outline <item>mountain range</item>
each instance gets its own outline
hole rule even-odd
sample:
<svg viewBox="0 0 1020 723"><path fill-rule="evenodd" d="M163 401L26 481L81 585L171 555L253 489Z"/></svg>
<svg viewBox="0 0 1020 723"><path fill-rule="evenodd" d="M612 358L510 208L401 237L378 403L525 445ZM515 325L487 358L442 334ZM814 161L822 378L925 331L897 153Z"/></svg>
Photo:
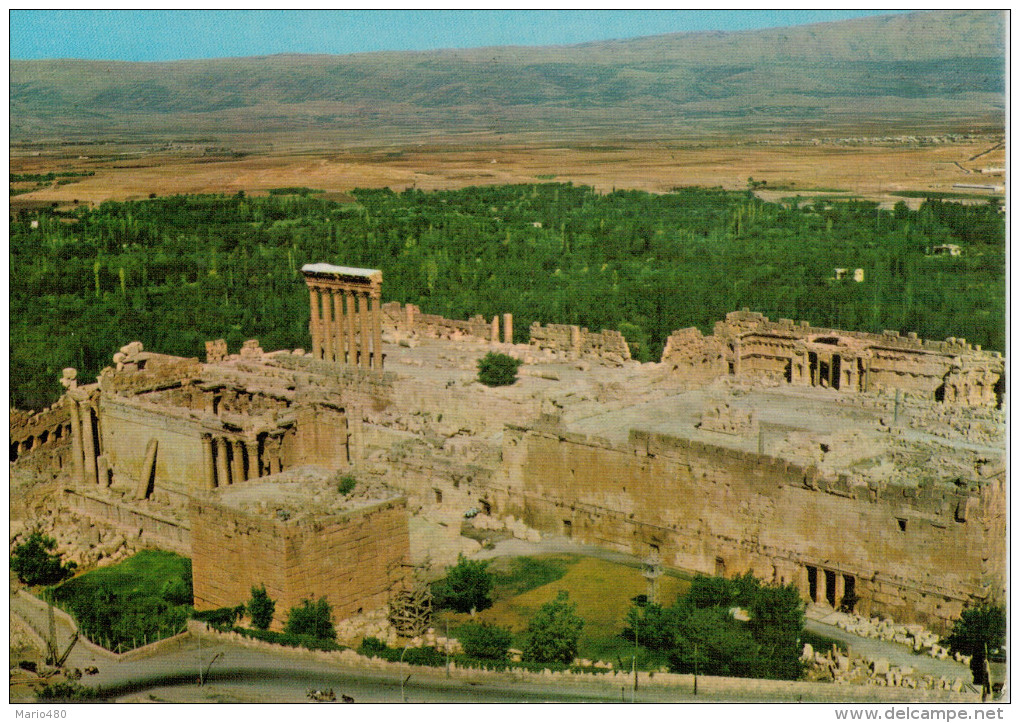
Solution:
<svg viewBox="0 0 1020 723"><path fill-rule="evenodd" d="M340 137L425 136L438 133L507 136L675 136L698 132L771 132L797 130L821 134L857 127L889 126L921 132L934 128L1002 131L1005 113L1006 13L960 10L923 12L754 31L671 34L557 47L502 47L421 52L384 52L341 56L287 55L148 63L74 60L12 60L10 64L10 134L13 142L106 137L165 139L191 134L318 133Z"/></svg>

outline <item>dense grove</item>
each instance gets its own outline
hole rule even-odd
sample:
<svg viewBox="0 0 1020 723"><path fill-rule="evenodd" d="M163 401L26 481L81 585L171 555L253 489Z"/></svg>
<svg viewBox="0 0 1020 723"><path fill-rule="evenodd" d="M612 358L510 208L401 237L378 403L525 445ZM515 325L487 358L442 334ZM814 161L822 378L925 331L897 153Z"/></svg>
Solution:
<svg viewBox="0 0 1020 723"><path fill-rule="evenodd" d="M914 331L926 338L964 337L989 349L1005 349L1005 220L994 204L968 206L931 199L915 212L901 204L887 212L868 202L819 200L802 205L765 203L747 193L688 187L661 196L632 190L604 194L566 183L468 188L443 192L356 190L351 204L322 200L312 191L264 196L173 196L66 211L23 212L11 223L11 405L35 409L56 400L61 367L76 366L81 379L93 379L120 346L137 339L150 350L201 357L206 339L225 338L232 352L247 338L258 338L266 349L308 347L308 297L299 269L303 263L322 261L384 270L384 299L418 304L425 311L455 318L513 312L516 340L524 341L531 321L622 330L638 359L656 360L670 331L692 325L707 331L729 311L745 307L768 314L846 329ZM864 268L865 282L832 281L835 267ZM962 246L960 257L930 257L925 250L946 242Z"/></svg>

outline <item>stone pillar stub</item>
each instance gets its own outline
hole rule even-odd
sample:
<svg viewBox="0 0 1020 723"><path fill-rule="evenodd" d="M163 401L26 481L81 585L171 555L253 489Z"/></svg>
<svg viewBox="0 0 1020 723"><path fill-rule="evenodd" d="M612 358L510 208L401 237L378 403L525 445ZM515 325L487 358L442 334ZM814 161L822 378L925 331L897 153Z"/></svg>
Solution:
<svg viewBox="0 0 1020 723"><path fill-rule="evenodd" d="M212 490L216 488L216 475L213 452L213 444L210 435L204 434L201 438L203 450L203 471L205 479L203 480L205 489Z"/></svg>
<svg viewBox="0 0 1020 723"><path fill-rule="evenodd" d="M217 486L222 487L226 486L230 484L227 443L223 437L215 437L216 453Z"/></svg>
<svg viewBox="0 0 1020 723"><path fill-rule="evenodd" d="M504 343L511 344L513 343L513 318L511 313L503 313L503 339Z"/></svg>
<svg viewBox="0 0 1020 723"><path fill-rule="evenodd" d="M499 340L499 320L498 316L494 316L491 323L490 338L490 343L497 343Z"/></svg>

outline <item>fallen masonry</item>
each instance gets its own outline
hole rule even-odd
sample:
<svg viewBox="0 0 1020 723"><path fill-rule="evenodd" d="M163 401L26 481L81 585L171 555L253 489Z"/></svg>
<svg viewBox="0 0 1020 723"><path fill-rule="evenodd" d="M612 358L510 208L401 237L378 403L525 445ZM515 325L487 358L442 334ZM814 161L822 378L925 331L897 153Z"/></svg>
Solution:
<svg viewBox="0 0 1020 723"><path fill-rule="evenodd" d="M934 343L890 332L873 334L818 328L745 311L730 313L708 337L693 328L673 333L659 363L636 363L619 333L556 325L530 327L530 343L515 343L511 315L459 321L421 313L415 306L381 302L381 271L316 264L304 269L310 292L310 349L264 351L254 339L232 355L221 340L210 341L205 361L158 354L135 342L120 349L93 384L65 369L63 400L38 414L11 413L12 490L25 497L11 532L16 541L28 522L42 522L71 545L67 525L97 528L119 556L132 546L157 545L192 556L198 608L244 603L250 586L264 584L283 600L326 594L345 620L376 613L409 584L411 566L428 558L441 565L480 543L460 536L465 511L476 510L474 531L530 539L554 534L695 572L730 575L751 571L762 580L795 584L806 601L945 632L965 606L1005 600L1005 359L955 338ZM477 382L477 360L492 350L523 360L518 382L491 389ZM367 497L347 500L337 487L339 476L352 476Z"/></svg>

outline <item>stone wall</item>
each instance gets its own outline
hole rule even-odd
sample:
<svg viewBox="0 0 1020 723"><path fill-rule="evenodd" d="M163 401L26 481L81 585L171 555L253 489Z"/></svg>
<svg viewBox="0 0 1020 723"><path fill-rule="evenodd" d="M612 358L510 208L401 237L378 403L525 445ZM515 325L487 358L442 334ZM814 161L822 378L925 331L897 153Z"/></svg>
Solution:
<svg viewBox="0 0 1020 723"><path fill-rule="evenodd" d="M391 590L403 581L410 559L405 499L400 498L340 515L292 521L286 521L248 513L219 504L214 497L193 499L190 509L192 529L191 552L196 610L238 605L249 599L251 586L265 585L269 596L277 602L273 629L281 629L289 610L305 599L328 598L336 621L387 604Z"/></svg>
<svg viewBox="0 0 1020 723"><path fill-rule="evenodd" d="M382 305L384 327L408 334L417 334L425 337L442 339L475 338L494 342L503 341L512 343L512 321L503 316L502 336L500 332L500 317L494 317L492 321L487 321L483 316L477 315L468 320L452 320L438 315L422 313L419 307L413 304L404 305L398 302L390 302Z"/></svg>
<svg viewBox="0 0 1020 723"><path fill-rule="evenodd" d="M134 537L141 531L139 541L144 545L149 545L187 556L191 554L191 533L187 522L171 518L153 511L144 509L111 499L87 490L68 488L65 492L69 507L77 513L106 524L123 534Z"/></svg>
<svg viewBox="0 0 1020 723"><path fill-rule="evenodd" d="M15 461L24 456L44 450L51 452L68 447L71 439L71 428L69 411L63 399L39 412L11 409L9 419L9 432L10 462ZM45 455L49 458L53 455Z"/></svg>
<svg viewBox="0 0 1020 723"><path fill-rule="evenodd" d="M540 349L568 353L572 358L589 357L601 358L613 362L620 363L631 358L629 347L624 337L618 330L604 330L598 333L590 332L587 328L570 325L552 324L544 325L534 322L529 329L531 345Z"/></svg>
<svg viewBox="0 0 1020 723"><path fill-rule="evenodd" d="M1005 539L1004 479L990 479L979 489L932 487L867 486L849 478L825 479L813 468L802 468L782 460L635 430L628 444L617 448L602 439L509 427L504 439L505 487L497 484L492 492L500 514L512 513L539 530L564 534L584 542L645 556L656 550L667 564L708 574L735 574L749 570L764 580L796 584L804 595L824 604L828 585L837 605L849 584L854 586L861 611L921 622L943 630L967 604L1003 596L1005 550L996 541Z"/></svg>

